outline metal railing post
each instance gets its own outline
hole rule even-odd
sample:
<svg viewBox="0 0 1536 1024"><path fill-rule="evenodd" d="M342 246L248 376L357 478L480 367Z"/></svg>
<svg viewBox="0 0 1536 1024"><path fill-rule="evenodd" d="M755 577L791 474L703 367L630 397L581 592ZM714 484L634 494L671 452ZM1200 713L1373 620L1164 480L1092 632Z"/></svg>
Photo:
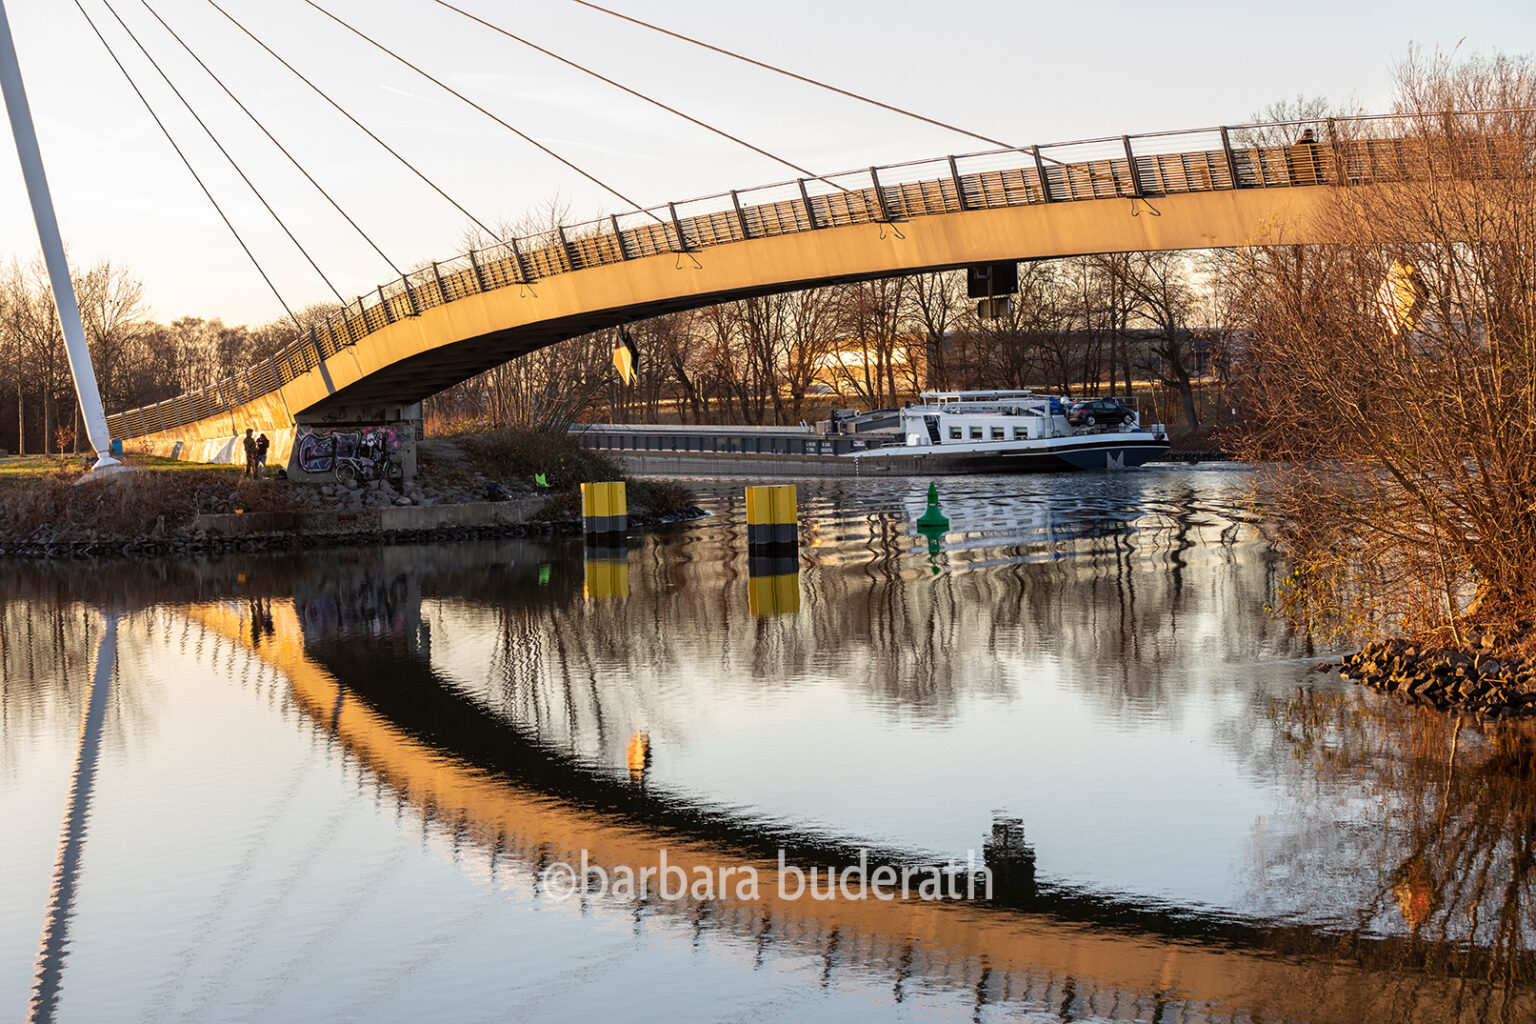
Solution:
<svg viewBox="0 0 1536 1024"><path fill-rule="evenodd" d="M1039 146L1035 144L1032 148L1034 162L1036 167L1041 191L1044 201L1048 203L1053 202L1054 200L1041 155Z"/></svg>
<svg viewBox="0 0 1536 1024"><path fill-rule="evenodd" d="M740 203L738 194L735 190L731 190L730 195L735 215L741 235L743 241L751 238L748 228L748 226L743 209Z"/></svg>
<svg viewBox="0 0 1536 1024"><path fill-rule="evenodd" d="M1143 197L1143 192L1129 135L1122 135L1122 140L1131 178L1132 192L1133 196L1139 198Z"/></svg>
<svg viewBox="0 0 1536 1024"><path fill-rule="evenodd" d="M567 238L563 225L557 225L556 232L568 273L577 269L575 255Z"/></svg>
<svg viewBox="0 0 1536 1024"><path fill-rule="evenodd" d="M514 258L514 263L518 271L520 284L527 284L532 282L532 277L528 270L525 260L518 243L518 239L514 238L509 242Z"/></svg>
<svg viewBox="0 0 1536 1024"><path fill-rule="evenodd" d="M1235 156L1230 141L1228 128L1222 125L1219 131L1230 181L1231 189L1237 189L1239 185Z"/></svg>
<svg viewBox="0 0 1536 1024"><path fill-rule="evenodd" d="M890 218L885 198L879 181L877 167L871 166L869 170L873 188L882 221L889 222Z"/></svg>
<svg viewBox="0 0 1536 1024"><path fill-rule="evenodd" d="M441 304L447 304L451 300L440 274L439 266L436 261L432 261L431 267L438 290Z"/></svg>
<svg viewBox="0 0 1536 1024"><path fill-rule="evenodd" d="M810 228L814 230L819 227L811 203L804 179L797 179L799 189L802 199L804 211Z"/></svg>
<svg viewBox="0 0 1536 1024"><path fill-rule="evenodd" d="M1341 151L1337 134L1336 121L1334 117L1327 117L1325 125L1329 143L1330 152L1333 158L1332 179L1333 183L1340 183L1344 180L1343 173L1343 163Z"/></svg>
<svg viewBox="0 0 1536 1024"><path fill-rule="evenodd" d="M395 322L390 310L390 305L383 292L382 285L377 287L376 291L384 316L387 326Z"/></svg>
<svg viewBox="0 0 1536 1024"><path fill-rule="evenodd" d="M419 317L423 311L419 303L412 287L406 275L402 275L401 280L407 299L412 311L412 315Z"/></svg>
<svg viewBox="0 0 1536 1024"><path fill-rule="evenodd" d="M955 156L951 155L947 159L951 181L955 190L959 211L964 212L969 209L964 190L958 170Z"/></svg>
<svg viewBox="0 0 1536 1024"><path fill-rule="evenodd" d="M681 223L676 210L675 203L668 202L668 208L673 228L675 232L678 251L685 252L690 251Z"/></svg>
<svg viewBox="0 0 1536 1024"><path fill-rule="evenodd" d="M620 257L621 261L628 261L630 257L626 249L623 234L616 215L610 215L610 219L614 234L616 248Z"/></svg>
<svg viewBox="0 0 1536 1024"><path fill-rule="evenodd" d="M474 249L468 250L468 256L473 270L478 292L483 293L487 290L482 270L479 264Z"/></svg>

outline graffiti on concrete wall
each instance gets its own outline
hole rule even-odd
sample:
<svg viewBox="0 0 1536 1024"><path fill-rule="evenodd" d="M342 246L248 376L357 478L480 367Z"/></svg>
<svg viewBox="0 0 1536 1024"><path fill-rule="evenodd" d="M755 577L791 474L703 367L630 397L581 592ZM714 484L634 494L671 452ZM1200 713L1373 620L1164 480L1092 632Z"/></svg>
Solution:
<svg viewBox="0 0 1536 1024"><path fill-rule="evenodd" d="M377 427L358 430L342 430L316 429L300 426L295 458L299 469L307 473L324 473L332 471L340 461L354 461L381 469L386 459L399 450L402 431L393 427Z"/></svg>

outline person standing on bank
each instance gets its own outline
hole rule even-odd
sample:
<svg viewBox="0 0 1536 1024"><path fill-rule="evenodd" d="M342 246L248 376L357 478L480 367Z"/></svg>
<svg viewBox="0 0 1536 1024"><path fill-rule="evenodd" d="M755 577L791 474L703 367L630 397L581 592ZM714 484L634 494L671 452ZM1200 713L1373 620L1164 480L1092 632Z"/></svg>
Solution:
<svg viewBox="0 0 1536 1024"><path fill-rule="evenodd" d="M268 437L263 433L256 438L256 451L255 474L257 479L265 479L267 454L270 444Z"/></svg>
<svg viewBox="0 0 1536 1024"><path fill-rule="evenodd" d="M254 478L257 459L257 443L253 437L253 428L247 428L243 442L243 447L245 458L245 469L244 476Z"/></svg>

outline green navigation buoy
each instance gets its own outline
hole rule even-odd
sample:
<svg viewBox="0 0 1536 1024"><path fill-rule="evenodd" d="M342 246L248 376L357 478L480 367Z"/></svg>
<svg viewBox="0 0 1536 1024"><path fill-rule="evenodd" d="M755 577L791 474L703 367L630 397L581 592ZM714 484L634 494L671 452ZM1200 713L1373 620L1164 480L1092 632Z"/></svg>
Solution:
<svg viewBox="0 0 1536 1024"><path fill-rule="evenodd" d="M928 495L928 506L926 511L917 521L918 529L946 530L949 526L949 519L942 514L939 504L936 484L930 483Z"/></svg>

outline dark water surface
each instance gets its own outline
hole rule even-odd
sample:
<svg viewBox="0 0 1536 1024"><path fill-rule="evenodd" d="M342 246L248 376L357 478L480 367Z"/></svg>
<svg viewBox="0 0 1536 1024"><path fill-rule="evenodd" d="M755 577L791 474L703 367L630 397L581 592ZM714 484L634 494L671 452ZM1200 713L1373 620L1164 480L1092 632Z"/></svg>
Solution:
<svg viewBox="0 0 1536 1024"><path fill-rule="evenodd" d="M941 487L949 532L919 536L927 481L843 481L801 487L800 557L771 566L749 558L739 485L701 484L710 518L590 560L579 541L509 541L91 567L5 566L0 581L0 1018L71 1021L938 1020L1531 1021L1536 819L1530 732L1481 732L1310 671L1330 651L1272 619L1265 609L1285 572L1241 511L1248 472L1220 465L1105 475L950 478ZM876 900L867 889L794 893L796 870L925 872L951 861L991 870L992 898ZM620 882L663 861L706 888L688 894ZM575 894L563 869L585 858L594 872ZM93 669L115 641L115 669L93 688Z"/></svg>

